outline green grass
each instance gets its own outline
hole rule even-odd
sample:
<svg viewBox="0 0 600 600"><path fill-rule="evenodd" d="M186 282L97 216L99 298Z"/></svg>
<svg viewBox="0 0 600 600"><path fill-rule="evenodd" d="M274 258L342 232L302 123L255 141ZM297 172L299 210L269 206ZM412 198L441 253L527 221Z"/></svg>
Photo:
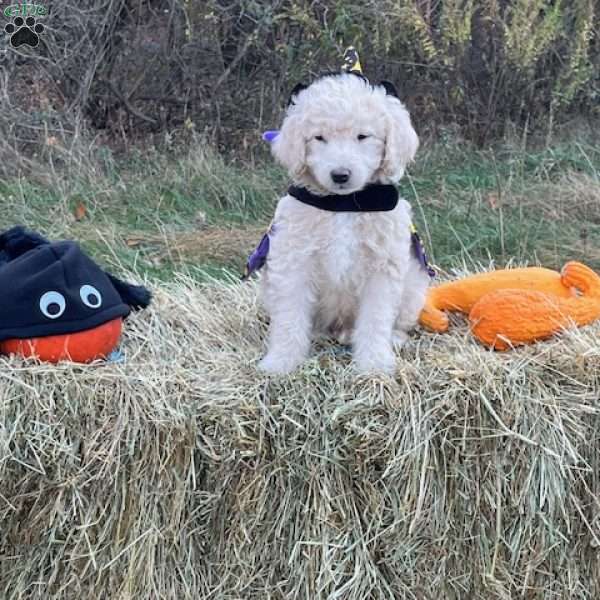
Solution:
<svg viewBox="0 0 600 600"><path fill-rule="evenodd" d="M404 196L412 202L418 222L426 231L432 257L441 267L446 269L461 265L473 266L492 260L501 266L509 262L540 262L557 268L567 259L587 260L600 267L599 257L589 248L600 247L600 227L592 222L593 213L600 211L600 151L590 145L570 144L537 151L522 152L511 148L483 151L437 146L420 161L401 185ZM575 211L580 201L573 188L591 197L589 203ZM580 243L583 235L587 243Z"/></svg>
<svg viewBox="0 0 600 600"><path fill-rule="evenodd" d="M228 233L224 230L218 253L201 242L214 226L237 231L266 225L272 216L277 198L286 187L287 176L269 160L253 165L228 163L205 147L178 157L155 153L135 154L117 161L105 153L95 168L71 169L67 172L54 170L0 183L0 201L3 207L3 228L21 222L54 238L68 237L79 239L87 250L109 265L135 270L151 277L170 279L175 271L184 270L197 278L218 274L223 267L240 271L244 256L252 247L254 234L232 243L230 252L225 251ZM444 270L492 262L501 266L509 262L538 262L557 268L567 259L580 259L600 269L600 161L600 150L589 144L568 142L532 152L508 146L484 151L457 144L439 144L421 149L415 164L401 184L402 194L412 203L416 219L434 262ZM182 236L198 240L199 244L179 244L176 254L170 248ZM86 214L75 216L80 206Z"/></svg>

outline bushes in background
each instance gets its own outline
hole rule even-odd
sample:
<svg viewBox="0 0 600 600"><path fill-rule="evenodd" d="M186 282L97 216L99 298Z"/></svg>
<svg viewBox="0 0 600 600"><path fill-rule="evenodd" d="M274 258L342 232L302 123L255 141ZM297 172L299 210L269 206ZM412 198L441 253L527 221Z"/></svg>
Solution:
<svg viewBox="0 0 600 600"><path fill-rule="evenodd" d="M342 49L353 42L360 50L369 77L394 80L421 129L456 123L463 134L481 145L501 136L507 123L546 133L573 112L598 117L600 101L600 42L594 35L600 22L600 10L594 0L271 0L263 3L255 0L53 0L38 48L7 49L2 65L0 152L10 153L12 165L26 166L31 158L69 160L72 136L93 135L113 144L152 139L157 134L183 137L199 131L224 147L243 151L246 145L255 145L259 129L276 125L293 83L340 64Z"/></svg>

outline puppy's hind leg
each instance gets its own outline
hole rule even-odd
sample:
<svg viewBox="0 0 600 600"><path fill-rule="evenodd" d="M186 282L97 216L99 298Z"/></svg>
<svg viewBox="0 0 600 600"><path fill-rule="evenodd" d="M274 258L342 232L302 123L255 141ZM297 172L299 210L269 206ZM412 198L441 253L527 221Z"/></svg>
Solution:
<svg viewBox="0 0 600 600"><path fill-rule="evenodd" d="M417 325L420 314L425 304L425 300L430 281L429 276L418 263L412 262L410 266L400 303L398 315L394 328L393 342L396 350L400 350L408 338L408 333Z"/></svg>

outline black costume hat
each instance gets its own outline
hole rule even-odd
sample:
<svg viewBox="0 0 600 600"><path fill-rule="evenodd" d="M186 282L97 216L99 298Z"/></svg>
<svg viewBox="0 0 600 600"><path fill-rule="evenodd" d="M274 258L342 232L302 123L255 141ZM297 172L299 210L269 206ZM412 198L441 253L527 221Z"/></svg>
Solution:
<svg viewBox="0 0 600 600"><path fill-rule="evenodd" d="M132 285L120 280L105 272L72 241L50 242L38 234L17 226L0 235L0 341L8 339L21 339L73 333L88 330L119 317L126 317L132 310L148 307L152 295L145 287Z"/></svg>
<svg viewBox="0 0 600 600"><path fill-rule="evenodd" d="M346 74L358 76L366 82L370 83L366 76L364 75L357 50L353 46L349 46L344 53L343 62L340 71L327 71L320 74L312 83L317 80L327 77L333 77ZM299 83L291 90L287 105L294 104L294 98L302 91L310 86L304 83ZM377 84L385 88L386 94L399 98L398 92L393 84L387 80L383 80ZM276 136L276 132L266 132L266 138L263 134L263 140L271 142Z"/></svg>

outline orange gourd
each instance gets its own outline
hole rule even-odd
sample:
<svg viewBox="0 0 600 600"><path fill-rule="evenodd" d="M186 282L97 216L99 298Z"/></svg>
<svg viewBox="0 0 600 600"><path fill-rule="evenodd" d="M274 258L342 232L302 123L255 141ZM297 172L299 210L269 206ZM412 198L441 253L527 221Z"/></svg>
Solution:
<svg viewBox="0 0 600 600"><path fill-rule="evenodd" d="M114 349L117 345L122 331L122 318L117 318L94 328L76 333L27 339L11 339L0 342L0 353L9 354L15 354L25 357L35 357L40 360L55 363L64 360L81 363L86 363L97 359L106 358Z"/></svg>
<svg viewBox="0 0 600 600"><path fill-rule="evenodd" d="M560 274L549 269L530 268L499 271L477 275L432 288L421 317L421 324L440 333L448 328L448 319L442 310L457 310L468 313L472 332L482 343L498 350L504 350L514 346L529 343L550 337L572 323L581 326L586 325L600 318L600 277L593 271L581 263L568 262Z"/></svg>

